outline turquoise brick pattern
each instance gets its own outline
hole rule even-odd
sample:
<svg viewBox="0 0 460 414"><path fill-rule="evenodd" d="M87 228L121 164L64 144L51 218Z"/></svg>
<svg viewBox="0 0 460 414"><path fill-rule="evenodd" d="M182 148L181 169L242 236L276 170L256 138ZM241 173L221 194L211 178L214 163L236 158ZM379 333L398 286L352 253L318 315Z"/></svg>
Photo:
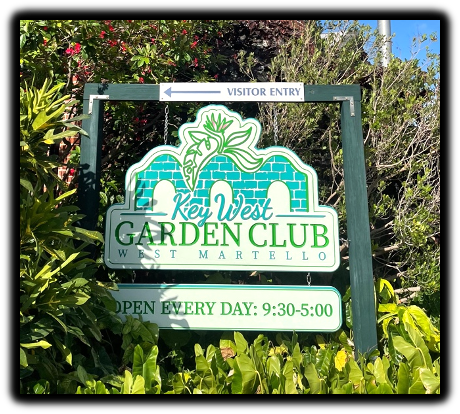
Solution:
<svg viewBox="0 0 460 414"><path fill-rule="evenodd" d="M257 204L262 205L265 200L269 186L273 181L282 180L288 187L291 194L291 211L302 212L308 212L307 198L307 177L303 172L296 170L286 157L278 155L269 158L259 171L250 173L240 171L230 158L224 155L216 155L199 174L197 186L189 203L209 206L209 189L216 180L226 180L233 188L235 198L239 194L243 194L247 203L253 205ZM160 180L170 180L174 185L177 192L189 192L181 172L180 163L171 155L159 155L147 168L137 174L135 201L135 210L146 210L152 208L153 189Z"/></svg>

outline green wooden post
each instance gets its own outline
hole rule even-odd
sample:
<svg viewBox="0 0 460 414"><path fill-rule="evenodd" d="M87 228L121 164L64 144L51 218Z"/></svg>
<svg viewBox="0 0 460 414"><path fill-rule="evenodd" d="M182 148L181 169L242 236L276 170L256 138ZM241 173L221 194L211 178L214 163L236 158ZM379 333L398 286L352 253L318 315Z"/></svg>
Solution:
<svg viewBox="0 0 460 414"><path fill-rule="evenodd" d="M80 159L78 189L78 200L80 212L86 216L80 221L81 227L92 230L96 228L100 197L99 198L100 187L100 172L101 156L103 133L102 134L103 120L103 103L99 100L92 100L91 105L92 105L90 117L82 121L82 127L88 134L88 136L82 135L80 143ZM85 93L83 103L83 108L84 114L89 114L90 110L90 104L89 97Z"/></svg>
<svg viewBox="0 0 460 414"><path fill-rule="evenodd" d="M304 102L341 102L342 143L344 162L345 196L347 215L347 226L349 245L349 261L352 298L353 330L356 353L369 353L377 347L376 321L370 236L361 116L360 85L304 85ZM83 128L89 133L89 137L81 136L81 161L78 192L80 211L87 216L81 223L82 227L93 230L96 226L99 202L102 137L103 106L102 99L139 101L159 101L159 85L116 85L86 84L84 94L84 113L92 116L83 122Z"/></svg>
<svg viewBox="0 0 460 414"><path fill-rule="evenodd" d="M365 165L361 118L361 101L357 100L346 99L341 103L342 143L344 166L345 194L347 217L347 230L349 245L349 263L352 300L353 328L354 340L357 353L371 353L377 346L376 319L370 233L367 193ZM359 85L352 85L358 88L359 93Z"/></svg>

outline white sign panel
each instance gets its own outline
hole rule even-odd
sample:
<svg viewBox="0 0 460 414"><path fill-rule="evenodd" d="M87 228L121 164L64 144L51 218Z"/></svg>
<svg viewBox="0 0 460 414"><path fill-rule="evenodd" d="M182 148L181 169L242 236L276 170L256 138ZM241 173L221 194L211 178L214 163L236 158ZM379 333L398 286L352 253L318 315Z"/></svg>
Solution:
<svg viewBox="0 0 460 414"><path fill-rule="evenodd" d="M142 320L155 323L161 328L173 329L214 330L244 330L334 332L341 328L342 320L342 306L340 293L334 287L315 286L269 285L265 286L255 285L183 285L119 284L119 291L111 292L117 303L117 313L124 320L128 314L134 317L142 316Z"/></svg>
<svg viewBox="0 0 460 414"><path fill-rule="evenodd" d="M244 120L236 113L221 105L209 105L199 111L195 122L182 125L179 130L180 147L162 146L154 148L138 163L127 170L125 203L112 205L107 211L104 260L109 268L145 269L300 271L334 272L340 264L338 219L336 211L332 207L319 205L317 177L313 168L305 164L291 151L282 147L256 148L261 131L260 123L252 118Z"/></svg>
<svg viewBox="0 0 460 414"><path fill-rule="evenodd" d="M272 82L243 83L225 82L215 83L160 83L160 101L181 101L222 102L245 101L268 102L304 102L304 83Z"/></svg>

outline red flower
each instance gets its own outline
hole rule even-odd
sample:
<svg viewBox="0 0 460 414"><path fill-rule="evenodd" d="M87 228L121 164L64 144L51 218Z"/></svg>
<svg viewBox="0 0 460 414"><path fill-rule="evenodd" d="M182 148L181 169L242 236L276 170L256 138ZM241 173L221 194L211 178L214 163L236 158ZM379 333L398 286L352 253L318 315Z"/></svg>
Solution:
<svg viewBox="0 0 460 414"><path fill-rule="evenodd" d="M75 53L79 53L81 49L81 45L78 43L76 43L75 46Z"/></svg>
<svg viewBox="0 0 460 414"><path fill-rule="evenodd" d="M187 30L184 29L182 32L183 35L186 35L187 34Z"/></svg>
<svg viewBox="0 0 460 414"><path fill-rule="evenodd" d="M216 80L218 78L218 74L215 74L214 77Z"/></svg>
<svg viewBox="0 0 460 414"><path fill-rule="evenodd" d="M46 31L49 29L47 28L49 27L45 26L42 28Z"/></svg>
<svg viewBox="0 0 460 414"><path fill-rule="evenodd" d="M199 59L195 58L193 64L194 62L194 66L197 67L198 65L198 60Z"/></svg>
<svg viewBox="0 0 460 414"><path fill-rule="evenodd" d="M69 175L72 176L74 175L75 171L75 169L71 168L69 171Z"/></svg>
<svg viewBox="0 0 460 414"><path fill-rule="evenodd" d="M65 51L65 53L69 55L73 55L74 51L72 48L67 48Z"/></svg>
<svg viewBox="0 0 460 414"><path fill-rule="evenodd" d="M197 42L196 40L195 42L191 43L190 47L193 49L196 48Z"/></svg>
<svg viewBox="0 0 460 414"><path fill-rule="evenodd" d="M139 77L139 83L144 83L144 78L143 77Z"/></svg>
<svg viewBox="0 0 460 414"><path fill-rule="evenodd" d="M114 29L110 24L109 26L109 30L113 32L114 30Z"/></svg>
<svg viewBox="0 0 460 414"><path fill-rule="evenodd" d="M107 33L105 31L101 31L100 35L99 36L100 38L104 38L104 35Z"/></svg>
<svg viewBox="0 0 460 414"><path fill-rule="evenodd" d="M46 46L48 41L46 40L48 39L44 38L43 41L44 46Z"/></svg>

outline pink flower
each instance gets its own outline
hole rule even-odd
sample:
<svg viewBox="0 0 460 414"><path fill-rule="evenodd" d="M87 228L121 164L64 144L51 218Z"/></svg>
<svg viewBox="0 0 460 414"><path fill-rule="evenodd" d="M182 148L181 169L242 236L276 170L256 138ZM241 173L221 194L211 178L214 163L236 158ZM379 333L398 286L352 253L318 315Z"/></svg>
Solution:
<svg viewBox="0 0 460 414"><path fill-rule="evenodd" d="M74 51L72 48L67 48L65 51L65 53L69 55L73 55Z"/></svg>
<svg viewBox="0 0 460 414"><path fill-rule="evenodd" d="M193 49L196 48L197 45L197 41L196 41L192 43L191 43L190 47Z"/></svg>
<svg viewBox="0 0 460 414"><path fill-rule="evenodd" d="M100 35L99 36L100 38L104 38L104 35L107 33L105 31L101 31Z"/></svg>
<svg viewBox="0 0 460 414"><path fill-rule="evenodd" d="M139 83L144 83L144 78L143 77L139 77Z"/></svg>
<svg viewBox="0 0 460 414"><path fill-rule="evenodd" d="M81 45L78 43L76 43L75 46L75 53L79 53L81 49Z"/></svg>
<svg viewBox="0 0 460 414"><path fill-rule="evenodd" d="M184 29L182 32L183 35L186 35L187 34L187 30Z"/></svg>

